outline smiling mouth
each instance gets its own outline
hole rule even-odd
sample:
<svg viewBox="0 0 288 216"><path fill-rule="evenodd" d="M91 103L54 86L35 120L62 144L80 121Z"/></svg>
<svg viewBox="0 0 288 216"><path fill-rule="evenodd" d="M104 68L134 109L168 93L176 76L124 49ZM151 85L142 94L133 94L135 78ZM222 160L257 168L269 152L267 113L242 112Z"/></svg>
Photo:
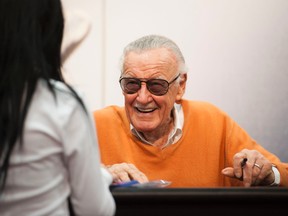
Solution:
<svg viewBox="0 0 288 216"><path fill-rule="evenodd" d="M135 109L139 112L144 113L150 113L156 110L156 108L143 109L141 108L136 107Z"/></svg>

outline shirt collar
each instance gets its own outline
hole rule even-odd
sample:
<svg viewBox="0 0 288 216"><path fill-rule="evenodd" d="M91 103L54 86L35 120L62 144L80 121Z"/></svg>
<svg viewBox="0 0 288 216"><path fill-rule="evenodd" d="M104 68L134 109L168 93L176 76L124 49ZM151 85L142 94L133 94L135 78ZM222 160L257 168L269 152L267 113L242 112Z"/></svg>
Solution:
<svg viewBox="0 0 288 216"><path fill-rule="evenodd" d="M176 104L175 102L172 112L173 112L174 120L174 127L170 134L167 143L161 148L164 148L170 145L175 143L180 139L182 135L182 131L184 122L184 117L183 110L181 104ZM130 129L133 135L135 136L139 139L144 143L152 145L152 144L143 137L140 132L137 131L131 123L130 125Z"/></svg>

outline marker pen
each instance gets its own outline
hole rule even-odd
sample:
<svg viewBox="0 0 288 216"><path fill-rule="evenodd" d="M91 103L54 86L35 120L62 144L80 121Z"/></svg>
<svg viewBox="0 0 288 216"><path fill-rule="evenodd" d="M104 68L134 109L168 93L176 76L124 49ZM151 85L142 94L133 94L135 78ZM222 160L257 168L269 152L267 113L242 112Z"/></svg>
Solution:
<svg viewBox="0 0 288 216"><path fill-rule="evenodd" d="M241 163L241 167L243 168L245 166L248 159L246 158L244 158Z"/></svg>

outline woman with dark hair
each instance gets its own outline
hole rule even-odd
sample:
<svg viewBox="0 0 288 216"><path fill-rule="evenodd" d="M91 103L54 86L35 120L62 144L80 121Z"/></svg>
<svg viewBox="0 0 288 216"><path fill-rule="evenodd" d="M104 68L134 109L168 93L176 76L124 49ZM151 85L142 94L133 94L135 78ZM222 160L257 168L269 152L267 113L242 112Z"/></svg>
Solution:
<svg viewBox="0 0 288 216"><path fill-rule="evenodd" d="M109 189L113 177L101 166L95 127L86 103L79 92L65 82L61 73L61 45L63 33L64 22L60 0L0 0L0 139L0 216L17 215L69 215L68 197L76 215L113 215L115 211L115 202Z"/></svg>

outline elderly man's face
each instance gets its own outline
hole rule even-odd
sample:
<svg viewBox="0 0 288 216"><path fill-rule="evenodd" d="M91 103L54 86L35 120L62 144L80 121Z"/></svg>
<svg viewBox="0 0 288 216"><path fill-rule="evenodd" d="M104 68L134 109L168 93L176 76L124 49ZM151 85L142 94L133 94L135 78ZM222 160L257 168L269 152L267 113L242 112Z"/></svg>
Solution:
<svg viewBox="0 0 288 216"><path fill-rule="evenodd" d="M160 133L168 130L172 121L171 111L176 101L180 101L184 93L185 85L185 81L180 83L176 82L171 83L167 93L161 96L153 95L147 88L146 83L142 82L141 85L141 89L131 95L123 92L125 99L125 106L127 115L130 121L135 128L143 133L158 132ZM158 78L166 80L169 82L173 80L178 74L178 64L176 58L172 52L164 48L149 50L141 53L131 52L125 57L124 71L121 77L131 77L146 80Z"/></svg>

